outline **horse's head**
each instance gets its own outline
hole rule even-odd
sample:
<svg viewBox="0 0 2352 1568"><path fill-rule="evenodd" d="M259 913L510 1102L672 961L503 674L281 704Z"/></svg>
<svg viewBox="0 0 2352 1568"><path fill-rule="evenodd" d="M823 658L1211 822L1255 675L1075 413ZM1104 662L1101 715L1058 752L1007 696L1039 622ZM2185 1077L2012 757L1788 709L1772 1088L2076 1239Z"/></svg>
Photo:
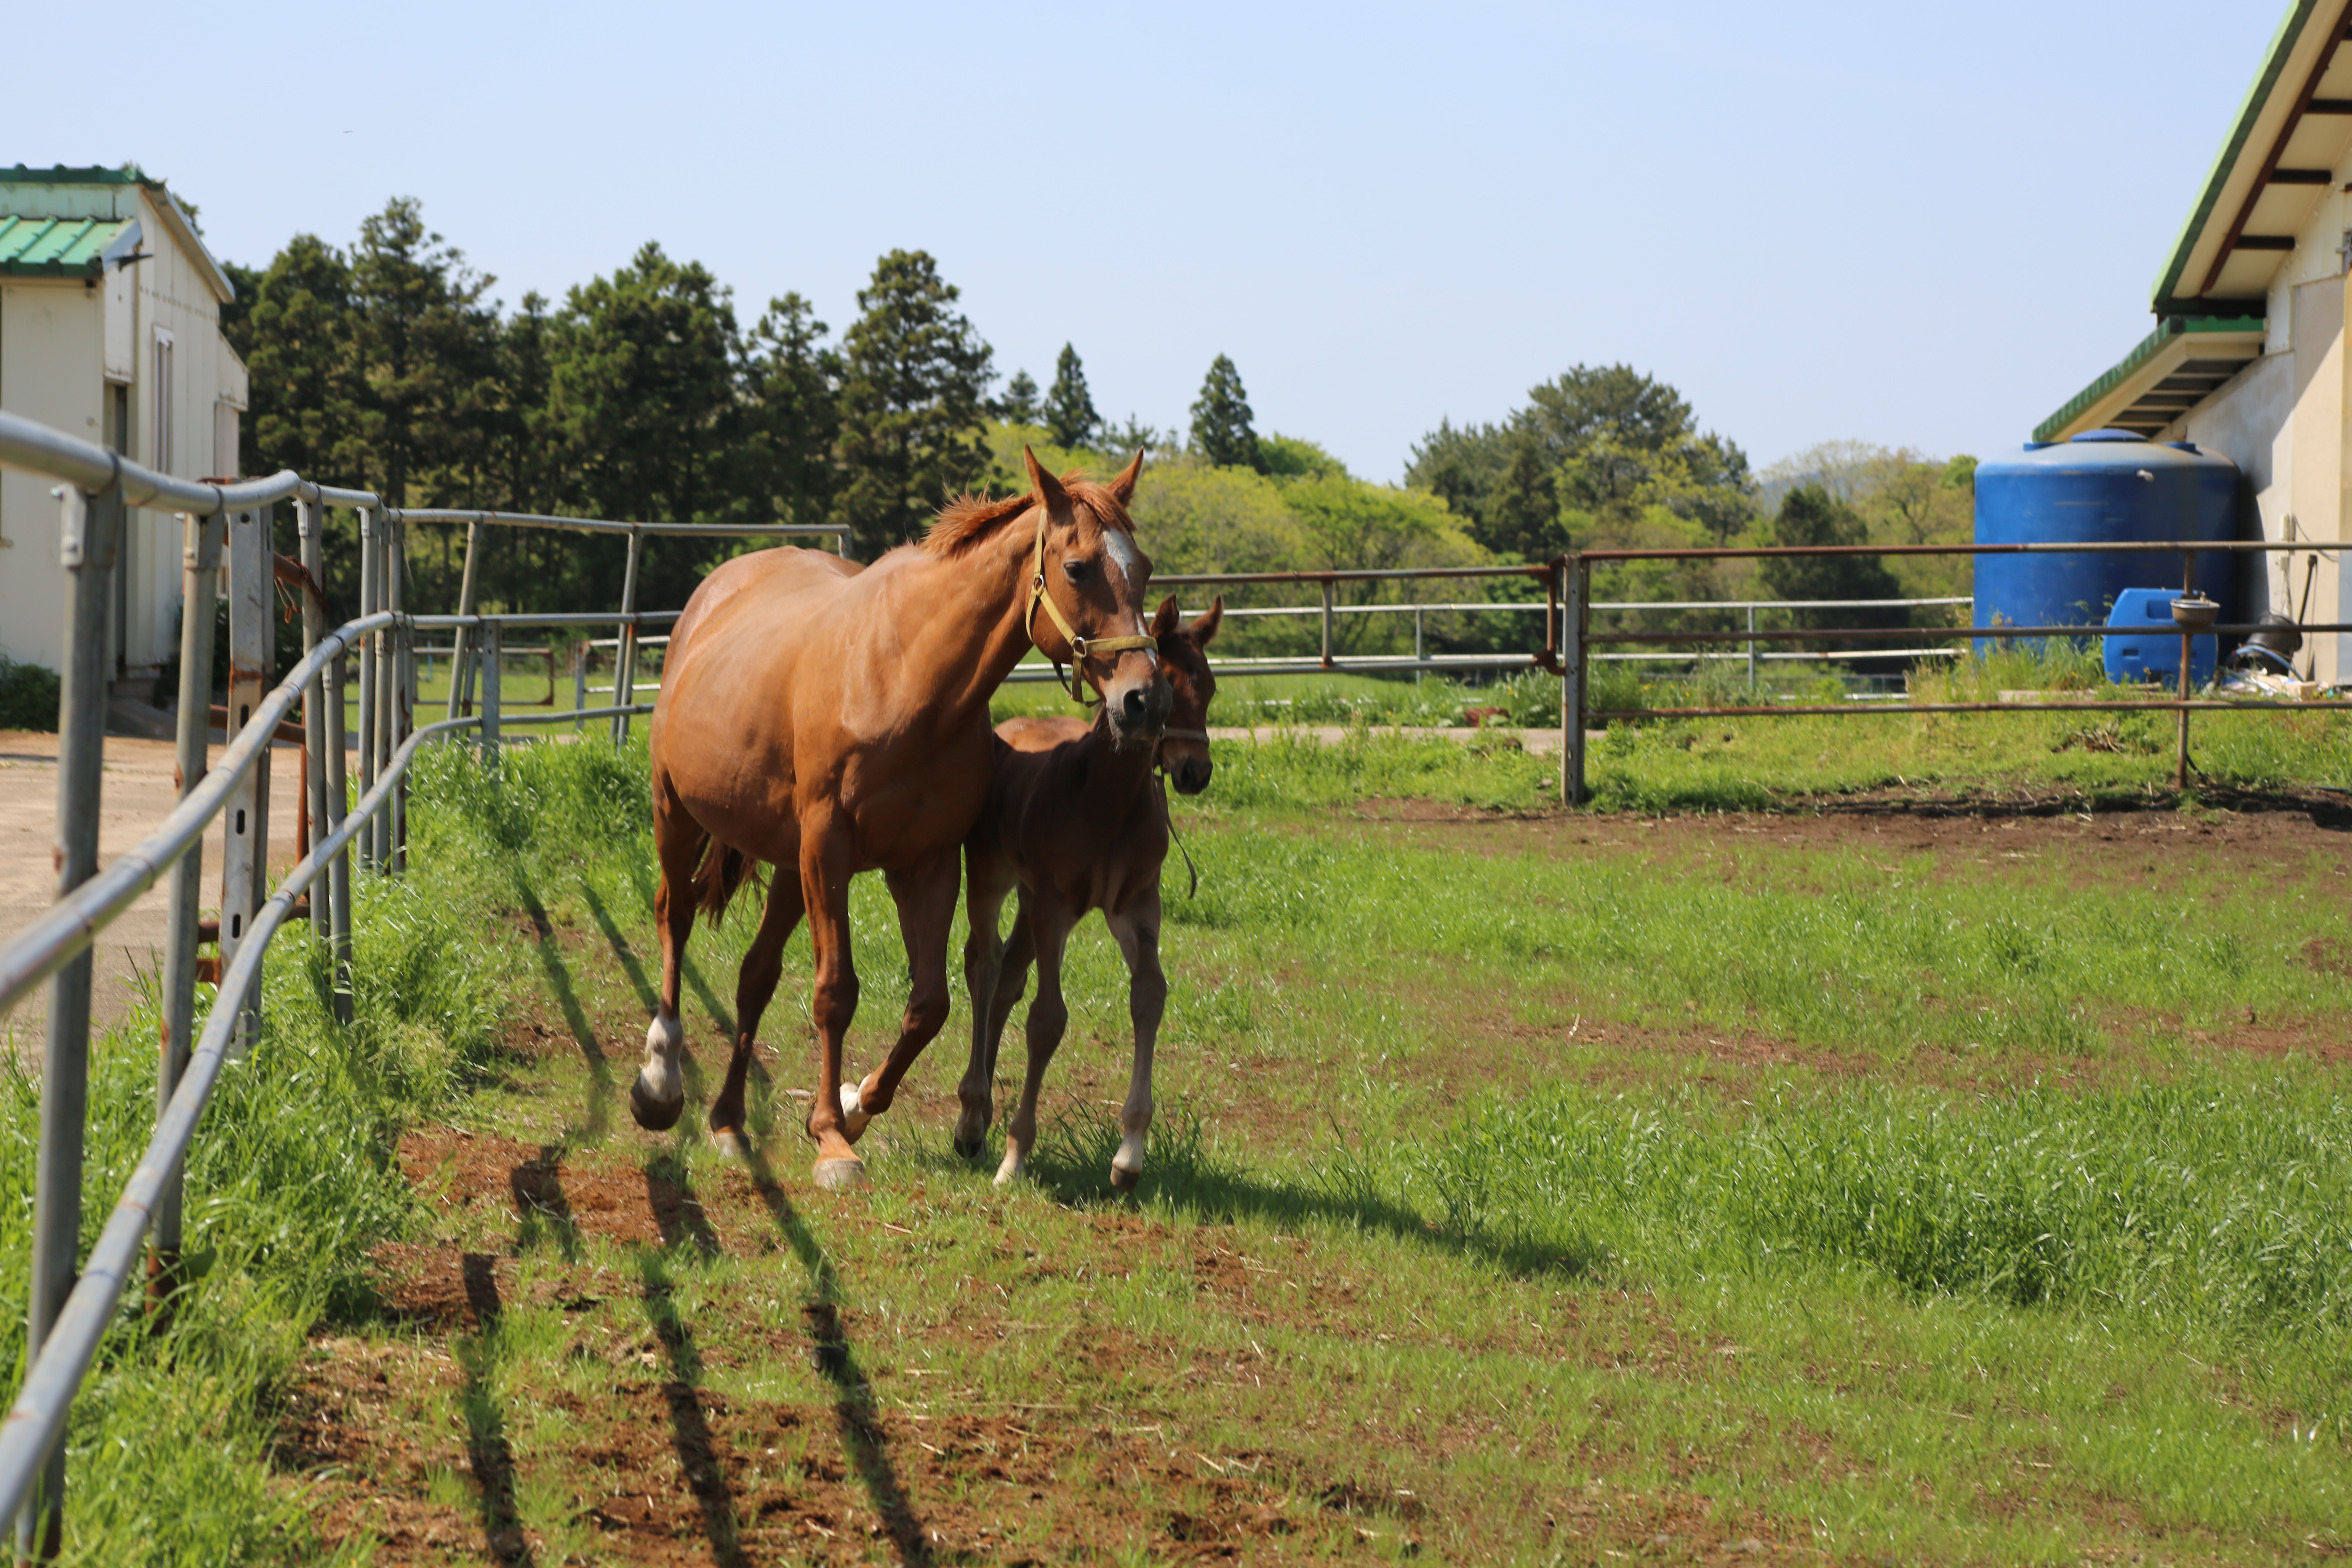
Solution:
<svg viewBox="0 0 2352 1568"><path fill-rule="evenodd" d="M1143 464L1142 451L1107 486L1082 479L1056 480L1024 448L1038 517L1029 636L1048 658L1068 665L1100 693L1112 736L1121 748L1155 743L1168 720L1171 693L1140 611L1152 566L1136 544L1127 510Z"/></svg>
<svg viewBox="0 0 2352 1568"><path fill-rule="evenodd" d="M1172 595L1162 602L1152 624L1152 632L1172 694L1171 706L1160 746L1160 764L1181 794L1198 795L1209 784L1213 766L1206 729L1207 714L1217 683L1202 650L1217 633L1223 615L1222 595L1188 626L1183 623Z"/></svg>

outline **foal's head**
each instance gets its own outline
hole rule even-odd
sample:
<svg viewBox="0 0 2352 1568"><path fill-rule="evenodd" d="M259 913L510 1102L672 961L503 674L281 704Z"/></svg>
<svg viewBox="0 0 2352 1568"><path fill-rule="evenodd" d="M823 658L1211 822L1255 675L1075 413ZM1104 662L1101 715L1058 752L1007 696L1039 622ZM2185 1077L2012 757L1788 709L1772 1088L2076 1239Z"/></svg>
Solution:
<svg viewBox="0 0 2352 1568"><path fill-rule="evenodd" d="M1156 648L1149 644L1110 651L1073 647L1072 631L1080 642L1149 637L1141 612L1152 564L1137 546L1128 509L1142 468L1142 450L1108 486L1073 476L1056 479L1024 449L1033 498L1045 515L1043 557L1036 584L1052 603L1034 605L1030 633L1040 652L1073 667L1075 674L1097 689L1113 739L1121 748L1154 743L1168 720L1171 694ZM1018 525L1034 530L1034 520Z"/></svg>
<svg viewBox="0 0 2352 1568"><path fill-rule="evenodd" d="M1199 795L1209 784L1213 766L1206 732L1206 718L1217 683L1202 650L1217 633L1223 616L1223 599L1219 595L1205 612L1187 626L1181 620L1174 596L1167 597L1160 606L1151 629L1171 691L1171 706L1160 748L1160 763L1181 794Z"/></svg>

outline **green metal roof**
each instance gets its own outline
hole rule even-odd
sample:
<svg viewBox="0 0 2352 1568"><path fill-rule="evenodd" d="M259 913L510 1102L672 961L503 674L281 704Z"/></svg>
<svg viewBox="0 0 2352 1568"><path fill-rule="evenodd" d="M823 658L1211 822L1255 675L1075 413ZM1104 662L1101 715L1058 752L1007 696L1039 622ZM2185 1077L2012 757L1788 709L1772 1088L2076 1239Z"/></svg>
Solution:
<svg viewBox="0 0 2352 1568"><path fill-rule="evenodd" d="M2262 110L2278 86L2291 51L2317 10L2317 0L2293 0L2272 39L2261 68L2242 101L2230 134L2210 169L2198 201L2179 233L2153 290L2153 308L2160 313L2174 307L2176 290L2179 288L2190 252L2206 225L2211 220L2231 171L2245 150Z"/></svg>
<svg viewBox="0 0 2352 1568"><path fill-rule="evenodd" d="M135 164L127 164L120 168L53 166L48 168L34 168L21 163L13 167L0 168L0 184L32 184L73 185L162 184L148 179Z"/></svg>
<svg viewBox="0 0 2352 1568"><path fill-rule="evenodd" d="M2139 342L2121 360L2034 428L2035 440L2049 440L2078 416L2109 395L2176 340L2195 334L2258 332L2265 328L2265 320L2258 316L2216 317L2169 316L2160 320L2156 330Z"/></svg>
<svg viewBox="0 0 2352 1568"><path fill-rule="evenodd" d="M136 219L50 218L0 216L0 272L15 276L96 278L100 275L109 250L138 226Z"/></svg>

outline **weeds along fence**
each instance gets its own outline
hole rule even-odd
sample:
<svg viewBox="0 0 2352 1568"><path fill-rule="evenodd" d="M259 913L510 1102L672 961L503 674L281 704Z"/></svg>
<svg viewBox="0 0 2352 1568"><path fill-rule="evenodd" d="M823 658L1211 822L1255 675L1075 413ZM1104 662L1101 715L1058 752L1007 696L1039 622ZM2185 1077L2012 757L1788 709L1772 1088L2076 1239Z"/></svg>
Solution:
<svg viewBox="0 0 2352 1568"><path fill-rule="evenodd" d="M375 492L323 486L288 470L261 479L214 485L158 474L97 445L0 412L0 464L58 480L60 559L68 577L58 735L58 901L0 952L0 1012L47 981L26 1369L0 1436L0 1516L15 1520L19 1559L49 1559L61 1548L66 1426L72 1403L145 1247L150 1311L167 1315L181 1288L182 1163L223 1065L257 1037L263 954L289 921L304 921L331 949L334 1009L345 1024L352 1017L351 867L390 875L405 868L404 775L420 747L434 740L471 731L494 760L504 725L606 718L617 741L647 705L634 701L634 656L639 630L677 617L636 609L638 570L647 539L667 536L772 537L844 532L831 527L665 524L387 506ZM100 871L97 863L106 697L106 615L129 507L174 511L182 520L184 594L176 738L179 804L140 844ZM155 1130L86 1260L78 1259L88 1098L92 946L104 928L156 882L169 877ZM627 535L627 568L618 612L478 615L475 564L484 529L498 525ZM501 713L499 653L509 627L618 627L621 654L614 703L583 712ZM466 524L469 538L457 615L417 616L404 604L404 532L411 522ZM267 867L270 745L298 703L301 704L303 833L299 863L270 890ZM203 834L215 817L225 819L216 992L200 1037L195 1033ZM324 516L336 506L359 513L361 603L357 617L331 628L323 594ZM416 726L415 636L433 630L452 633L456 665L446 718ZM215 589L225 561L228 581L227 744L208 768ZM278 583L300 597L304 656L272 686L272 625ZM357 800L349 805L344 659L358 661ZM294 505L300 559L273 552L273 508ZM460 713L478 674L483 692L478 712Z"/></svg>

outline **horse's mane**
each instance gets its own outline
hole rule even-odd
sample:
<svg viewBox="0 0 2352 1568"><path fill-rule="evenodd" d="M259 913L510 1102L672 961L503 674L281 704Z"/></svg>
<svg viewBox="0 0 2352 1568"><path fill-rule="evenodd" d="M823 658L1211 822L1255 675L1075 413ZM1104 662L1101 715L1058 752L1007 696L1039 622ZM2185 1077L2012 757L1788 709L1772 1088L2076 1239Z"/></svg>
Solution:
<svg viewBox="0 0 2352 1568"><path fill-rule="evenodd" d="M961 553L1036 503L1034 490L1010 497L992 499L984 494L961 493L950 499L919 543L926 553L949 558ZM1108 488L1075 469L1060 477L1062 485L1071 499L1090 512L1099 525L1133 534L1132 518Z"/></svg>

